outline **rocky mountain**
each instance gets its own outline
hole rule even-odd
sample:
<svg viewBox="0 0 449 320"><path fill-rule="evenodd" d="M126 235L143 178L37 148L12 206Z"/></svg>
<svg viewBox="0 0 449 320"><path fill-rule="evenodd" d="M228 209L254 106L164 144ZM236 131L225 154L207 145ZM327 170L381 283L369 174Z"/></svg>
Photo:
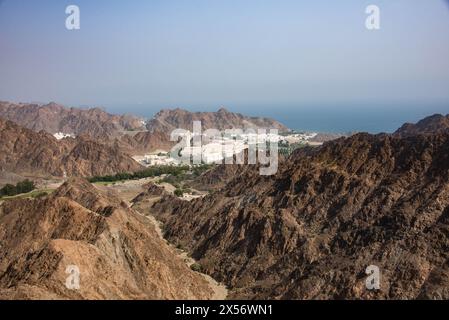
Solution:
<svg viewBox="0 0 449 320"><path fill-rule="evenodd" d="M273 119L258 117L249 117L238 113L234 113L222 108L215 112L192 112L177 108L179 109L163 110L156 114L154 118L147 123L148 130L169 133L178 128L184 129L192 131L193 121L201 121L203 130L212 128L220 130L235 128L241 129L254 128L258 128L277 129L282 132L288 131L288 128Z"/></svg>
<svg viewBox="0 0 449 320"><path fill-rule="evenodd" d="M340 134L338 133L318 133L316 136L308 140L308 141L313 142L323 143L329 141L344 137L347 137L353 134L353 133Z"/></svg>
<svg viewBox="0 0 449 320"><path fill-rule="evenodd" d="M282 132L289 131L286 127L274 120L260 117L249 117L230 112L223 108L215 112L190 112L182 109L162 110L157 114L146 125L142 118L131 115L112 115L99 108L84 109L76 108L70 108L54 103L50 103L45 105L24 103L18 104L0 101L0 117L16 123L21 126L37 132L42 131L52 134L62 134L76 136L83 135L100 141L106 144L116 141L122 149L132 153L141 153L152 152L156 150L170 150L174 143L170 141L170 135L173 130L179 128L192 130L193 121L202 121L203 129L214 128L221 130L233 128L273 128L278 129Z"/></svg>
<svg viewBox="0 0 449 320"><path fill-rule="evenodd" d="M127 204L118 200L114 195L101 192L82 179L72 179L63 185L51 195L41 199L32 200L28 199L9 201L0 206L0 299L209 299L213 292L205 279L197 273L192 271L176 253L159 235L150 220L129 208ZM78 282L79 288L74 287Z"/></svg>
<svg viewBox="0 0 449 320"><path fill-rule="evenodd" d="M75 139L69 138L58 140L50 134L44 131L37 132L21 127L14 123L0 118L0 171L11 172L23 175L35 176L44 175L50 175L62 177L65 172L67 176L91 176L112 174L120 172L130 172L142 169L143 168L127 154L123 152L117 143L105 144L91 140L87 137L81 136Z"/></svg>
<svg viewBox="0 0 449 320"><path fill-rule="evenodd" d="M404 137L411 136L421 134L429 134L442 133L449 132L449 115L444 116L440 114L436 114L425 118L421 120L415 124L407 123L405 124L393 134L397 136Z"/></svg>
<svg viewBox="0 0 449 320"><path fill-rule="evenodd" d="M253 171L257 169L256 165L246 165L242 166L238 165L233 165L222 164L214 166L189 183L189 186L194 188L198 190L208 191L215 190L219 190L224 187L233 179L238 175L242 175L245 171ZM245 150L244 155L244 163L247 163L247 150ZM283 158L282 156L279 158Z"/></svg>
<svg viewBox="0 0 449 320"><path fill-rule="evenodd" d="M75 135L87 135L91 137L105 139L119 136L123 131L130 130L138 130L144 127L143 119L130 115L114 115L107 113L99 108L86 109L74 108L68 108L55 103L50 103L45 105L31 104L17 104L5 102L0 102L0 117L14 122L22 126L37 132L43 130L51 134L60 133Z"/></svg>
<svg viewBox="0 0 449 320"><path fill-rule="evenodd" d="M147 131L142 131L132 135L126 134L120 138L121 147L135 153L140 153L153 152L157 150L169 151L175 144L175 142L170 141L170 135L174 129L178 129L193 130L193 121L201 121L203 130L214 128L220 130L236 128L241 129L256 128L266 128L277 129L281 132L287 132L288 128L276 121L271 119L256 117L249 117L236 113L230 112L223 108L215 112L192 112L180 109L167 110L163 110L156 114L151 120L147 122Z"/></svg>
<svg viewBox="0 0 449 320"><path fill-rule="evenodd" d="M190 202L166 194L148 210L164 223L165 236L172 242L188 248L206 271L231 289L230 298L269 299L380 299L449 298L449 133L403 137L396 136L360 134L326 143L320 148L299 149L279 166L279 172L274 176L260 176L257 170L240 167L226 185L204 197ZM378 266L381 273L381 289L374 292L366 289L366 268L371 265Z"/></svg>
<svg viewBox="0 0 449 320"><path fill-rule="evenodd" d="M175 144L175 142L170 141L170 132L154 131L143 131L137 133L133 135L125 135L121 137L118 141L123 150L126 150L130 153L142 153L153 152L157 150L162 150L169 151Z"/></svg>

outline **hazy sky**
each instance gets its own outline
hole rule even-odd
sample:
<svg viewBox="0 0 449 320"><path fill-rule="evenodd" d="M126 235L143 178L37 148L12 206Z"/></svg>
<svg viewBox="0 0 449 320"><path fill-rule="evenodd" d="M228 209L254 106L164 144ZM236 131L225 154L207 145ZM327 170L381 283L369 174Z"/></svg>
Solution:
<svg viewBox="0 0 449 320"><path fill-rule="evenodd" d="M373 106L377 103L405 105L409 103L427 105L449 103L449 5L442 0L316 0L312 1L292 0L122 0L5 0L0 5L0 100L49 102L56 101L71 105L142 105L156 107L181 106L258 105L337 105L363 103ZM368 31L365 27L365 7L374 3L381 8L381 31ZM81 31L68 31L65 27L65 7L71 4L79 5L81 12Z"/></svg>

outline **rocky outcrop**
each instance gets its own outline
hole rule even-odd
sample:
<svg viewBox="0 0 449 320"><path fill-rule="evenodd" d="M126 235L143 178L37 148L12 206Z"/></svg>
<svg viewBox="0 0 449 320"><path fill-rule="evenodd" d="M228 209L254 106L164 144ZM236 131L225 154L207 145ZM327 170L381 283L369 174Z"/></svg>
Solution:
<svg viewBox="0 0 449 320"><path fill-rule="evenodd" d="M401 137L405 137L412 136L420 134L427 134L444 133L449 132L449 115L444 116L440 114L436 114L425 118L421 120L415 124L407 123L405 124L394 133L395 136Z"/></svg>
<svg viewBox="0 0 449 320"><path fill-rule="evenodd" d="M449 234L449 134L421 135L403 138L386 135L359 134L329 142L318 148L299 149L279 166L279 172L272 177L259 176L257 170L240 171L222 188L203 198L190 201L174 201L168 197L163 198L148 210L165 223L165 234L168 239L189 249L204 269L218 280L226 283L231 290L230 298L319 299L380 299L449 298L448 282ZM381 289L376 292L365 288L366 271L368 265L377 265L381 272Z"/></svg>
<svg viewBox="0 0 449 320"><path fill-rule="evenodd" d="M144 167L137 163L129 154L125 153L117 143L103 144L93 140L78 138L77 142L67 155L64 155L61 160L62 166L65 170L68 176L80 176L85 177L100 176L124 172L135 172L144 169Z"/></svg>
<svg viewBox="0 0 449 320"><path fill-rule="evenodd" d="M137 213L112 195L104 194L86 181L79 179L73 179L60 187L53 195L37 200L19 200L9 201L0 206L0 299L207 299L211 297L212 291L203 277L189 269L182 259L161 239L149 219ZM74 265L79 271L79 290L66 285L68 273Z"/></svg>
<svg viewBox="0 0 449 320"><path fill-rule="evenodd" d="M103 144L82 136L75 139L69 138L58 140L45 131L35 132L29 129L23 128L10 121L6 121L0 118L0 171L11 172L32 176L49 175L61 177L65 174L69 176L91 176L112 174L120 172L133 172L143 168L127 154L123 152L117 144Z"/></svg>
<svg viewBox="0 0 449 320"><path fill-rule="evenodd" d="M135 203L139 202L148 198L159 197L166 196L170 194L170 193L165 190L166 189L161 186L159 186L153 183L149 183L145 186L145 191L136 196L136 197L130 202Z"/></svg>
<svg viewBox="0 0 449 320"><path fill-rule="evenodd" d="M136 153L140 153L153 152L157 150L162 150L169 151L175 144L175 142L170 141L170 132L152 131L142 131L144 132L139 132L132 136L126 135L120 138L119 142L122 148L131 152Z"/></svg>

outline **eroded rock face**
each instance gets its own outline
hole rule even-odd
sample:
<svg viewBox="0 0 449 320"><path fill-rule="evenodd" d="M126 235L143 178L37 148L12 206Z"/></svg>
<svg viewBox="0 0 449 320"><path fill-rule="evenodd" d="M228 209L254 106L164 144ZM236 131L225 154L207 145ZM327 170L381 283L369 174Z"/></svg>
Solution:
<svg viewBox="0 0 449 320"><path fill-rule="evenodd" d="M132 172L144 168L136 162L115 143L105 144L94 141L87 137L83 136L58 140L48 133L43 131L37 132L21 127L14 123L0 118L0 171L11 172L35 176L42 175L50 175L62 177L65 172L67 176L80 176L89 177L97 175L104 175L122 172Z"/></svg>
<svg viewBox="0 0 449 320"><path fill-rule="evenodd" d="M224 187L205 197L191 202L173 200L165 196L149 210L165 223L165 235L174 243L179 243L191 250L204 269L218 280L223 281L232 289L231 298L340 299L375 298L379 299L414 298L448 298L449 215L449 134L424 135L401 138L385 135L360 134L327 143L321 148L299 150L279 166L279 173L272 177L259 176L257 170L240 170ZM381 290L374 292L365 288L366 270L368 265L377 265L381 272Z"/></svg>
<svg viewBox="0 0 449 320"><path fill-rule="evenodd" d="M144 200L148 198L153 198L157 197L168 196L170 193L166 191L163 187L150 182L143 187L145 187L145 191L136 196L131 202L136 203L142 200Z"/></svg>
<svg viewBox="0 0 449 320"><path fill-rule="evenodd" d="M417 124L407 123L405 124L394 133L394 135L401 137L416 136L414 135L425 134L445 133L449 132L449 115L444 116L440 114L436 114L425 118L416 123Z"/></svg>
<svg viewBox="0 0 449 320"><path fill-rule="evenodd" d="M162 150L169 151L176 143L170 140L170 136L171 132L159 131L142 131L144 132L139 132L132 136L128 135L125 135L119 139L120 145L126 150L132 153L141 153L152 152L158 150Z"/></svg>
<svg viewBox="0 0 449 320"><path fill-rule="evenodd" d="M206 299L211 297L212 292L204 278L189 269L179 256L160 238L151 222L111 195L104 194L82 179L74 179L64 184L51 196L38 200L17 200L4 203L0 208L0 298L5 299L190 299ZM80 272L80 290L69 290L66 286L66 268L71 265L76 265Z"/></svg>

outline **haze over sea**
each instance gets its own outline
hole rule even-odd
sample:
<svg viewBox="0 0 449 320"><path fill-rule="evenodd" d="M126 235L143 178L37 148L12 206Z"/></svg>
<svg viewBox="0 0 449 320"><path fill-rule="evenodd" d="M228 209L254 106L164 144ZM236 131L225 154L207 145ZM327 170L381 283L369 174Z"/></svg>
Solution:
<svg viewBox="0 0 449 320"><path fill-rule="evenodd" d="M416 122L428 116L438 113L445 115L449 113L449 102L447 103L415 103L404 105L392 104L382 104L372 105L364 103L347 105L295 105L267 105L259 104L258 106L224 105L227 110L250 116L258 116L269 117L279 121L291 129L309 131L335 133L360 132L378 133L383 132L391 133L407 122ZM103 107L110 113L130 113L150 119L155 114L162 109L171 109L177 107L191 111L216 111L222 106L191 106L187 105L171 106L158 106L141 104L119 105L110 104Z"/></svg>

